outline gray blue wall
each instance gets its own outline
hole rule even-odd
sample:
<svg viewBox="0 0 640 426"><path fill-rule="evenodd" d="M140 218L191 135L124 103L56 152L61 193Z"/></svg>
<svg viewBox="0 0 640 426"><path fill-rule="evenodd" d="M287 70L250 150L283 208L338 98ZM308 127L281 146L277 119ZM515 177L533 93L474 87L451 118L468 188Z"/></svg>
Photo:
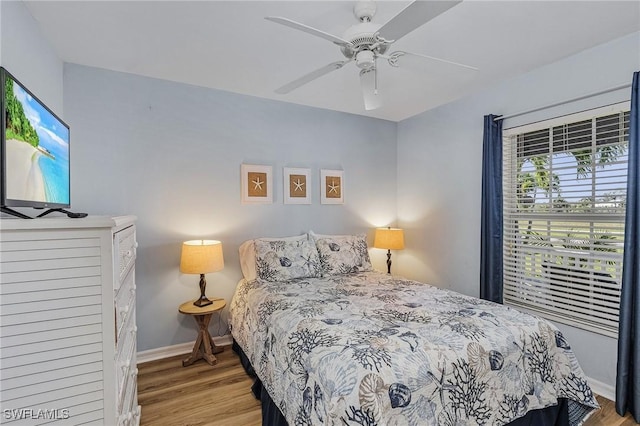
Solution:
<svg viewBox="0 0 640 426"><path fill-rule="evenodd" d="M50 43L42 34L37 23L21 1L0 1L0 64L10 72L60 117L64 117L63 110L63 63L57 56Z"/></svg>
<svg viewBox="0 0 640 426"><path fill-rule="evenodd" d="M398 224L406 230L406 249L398 255L398 272L405 276L474 296L479 294L481 179L482 159L483 115L490 114L506 115L552 104L621 85L631 83L633 72L640 69L640 32L586 51L505 82L486 90L398 123ZM558 324L570 341L582 366L590 377L612 386L615 381L617 340ZM505 128L622 101L629 98L630 88L620 91L505 121Z"/></svg>
<svg viewBox="0 0 640 426"><path fill-rule="evenodd" d="M94 214L134 214L138 216L137 305L139 338L138 350L153 349L194 340L194 323L177 312L178 304L198 295L198 276L179 274L181 241L199 238L222 240L226 269L208 276L208 295L225 298L229 304L241 273L238 258L238 247L244 240L264 236L298 235L311 229L321 233L369 233L372 244L372 227L393 223L396 211L396 123L306 107L94 68L66 64L64 76L66 118L72 129L72 187L73 209ZM274 202L270 205L240 205L240 167L242 163L272 165L273 169ZM283 167L305 167L312 169L312 205L283 205ZM321 168L345 170L345 205L320 205L319 172ZM214 319L211 334L224 334L225 326ZM383 251L373 249L372 254L383 268Z"/></svg>

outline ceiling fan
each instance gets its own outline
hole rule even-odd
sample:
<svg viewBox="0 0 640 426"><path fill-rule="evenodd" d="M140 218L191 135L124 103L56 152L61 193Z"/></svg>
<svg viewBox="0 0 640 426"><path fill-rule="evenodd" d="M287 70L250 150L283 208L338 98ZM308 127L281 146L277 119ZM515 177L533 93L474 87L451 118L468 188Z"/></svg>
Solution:
<svg viewBox="0 0 640 426"><path fill-rule="evenodd" d="M353 25L340 37L283 17L266 17L265 19L311 34L329 41L339 46L345 60L333 62L307 74L275 90L279 94L286 94L322 76L339 69L353 61L360 70L359 74L365 109L370 110L377 109L382 105L378 90L377 77L379 59L384 59L393 67L400 67L403 57L411 56L427 60L437 61L477 71L475 67L428 56L404 51L387 52L392 44L402 37L461 2L462 0L428 1L414 1L383 25L372 22L377 9L374 0L362 0L356 2L353 12L359 23Z"/></svg>

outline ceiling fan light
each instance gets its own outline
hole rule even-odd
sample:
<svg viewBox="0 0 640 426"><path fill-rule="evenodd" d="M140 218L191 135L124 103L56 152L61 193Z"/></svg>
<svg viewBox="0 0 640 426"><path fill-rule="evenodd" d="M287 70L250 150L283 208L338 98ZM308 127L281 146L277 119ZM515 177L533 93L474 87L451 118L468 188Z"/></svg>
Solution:
<svg viewBox="0 0 640 426"><path fill-rule="evenodd" d="M369 50L364 50L357 53L356 58L356 65L360 68L365 70L373 68L375 65L375 57L373 52Z"/></svg>

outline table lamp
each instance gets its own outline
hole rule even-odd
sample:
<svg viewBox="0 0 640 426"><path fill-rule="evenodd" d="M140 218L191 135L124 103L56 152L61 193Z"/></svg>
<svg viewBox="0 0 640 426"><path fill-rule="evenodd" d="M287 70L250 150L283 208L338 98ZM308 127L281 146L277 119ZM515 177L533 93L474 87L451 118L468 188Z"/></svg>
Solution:
<svg viewBox="0 0 640 426"><path fill-rule="evenodd" d="M206 284L205 274L222 270L224 265L222 246L221 242L216 240L191 240L183 243L182 248L180 266L180 272L187 274L200 274L200 280L199 285L201 294L199 299L194 302L195 306L202 307L214 303L205 296Z"/></svg>
<svg viewBox="0 0 640 426"><path fill-rule="evenodd" d="M403 230L398 228L377 228L375 232L374 244L374 248L388 249L387 258L388 273L390 274L392 261L391 260L391 250L399 250L404 249L404 237Z"/></svg>

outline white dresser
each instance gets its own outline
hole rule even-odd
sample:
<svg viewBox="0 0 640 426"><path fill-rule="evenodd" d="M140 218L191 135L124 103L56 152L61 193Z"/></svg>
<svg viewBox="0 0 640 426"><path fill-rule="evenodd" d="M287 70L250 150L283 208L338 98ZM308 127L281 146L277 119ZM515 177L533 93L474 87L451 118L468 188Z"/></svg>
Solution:
<svg viewBox="0 0 640 426"><path fill-rule="evenodd" d="M137 401L135 282L136 237L134 216L117 217L89 217L81 219L42 218L33 220L6 218L0 219L0 423L10 425L33 425L62 420L55 424L139 425L141 411Z"/></svg>

